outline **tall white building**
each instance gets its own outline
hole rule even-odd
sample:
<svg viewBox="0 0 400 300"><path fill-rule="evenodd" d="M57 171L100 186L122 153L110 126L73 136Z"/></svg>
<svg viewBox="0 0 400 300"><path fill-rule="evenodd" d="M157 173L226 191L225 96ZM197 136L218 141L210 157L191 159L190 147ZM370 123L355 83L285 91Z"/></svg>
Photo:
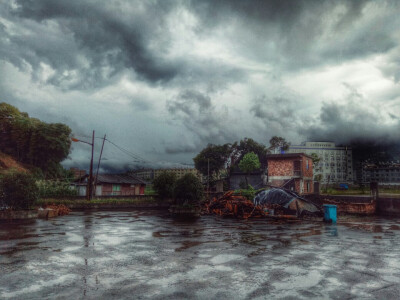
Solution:
<svg viewBox="0 0 400 300"><path fill-rule="evenodd" d="M348 147L336 147L335 143L331 142L304 142L300 145L291 145L285 153L304 153L310 155L314 153L320 158L320 162L314 165L314 176L321 174L322 178L321 183L352 183L354 179L352 155L352 150Z"/></svg>

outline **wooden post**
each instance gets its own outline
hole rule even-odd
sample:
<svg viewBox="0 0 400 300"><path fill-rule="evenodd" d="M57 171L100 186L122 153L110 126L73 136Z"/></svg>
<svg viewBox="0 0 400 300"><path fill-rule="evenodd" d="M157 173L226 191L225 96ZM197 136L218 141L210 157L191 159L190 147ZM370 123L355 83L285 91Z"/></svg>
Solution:
<svg viewBox="0 0 400 300"><path fill-rule="evenodd" d="M88 187L88 191L87 196L88 194L88 200L91 200L92 196L93 184L93 164L94 146L94 140L95 132L93 129L92 140L92 150L91 154L90 169L89 174Z"/></svg>
<svg viewBox="0 0 400 300"><path fill-rule="evenodd" d="M101 159L103 150L106 137L106 135L104 135L103 141L100 154L97 168L95 180L94 191L94 196L96 192L96 190L98 180L99 166L100 168Z"/></svg>

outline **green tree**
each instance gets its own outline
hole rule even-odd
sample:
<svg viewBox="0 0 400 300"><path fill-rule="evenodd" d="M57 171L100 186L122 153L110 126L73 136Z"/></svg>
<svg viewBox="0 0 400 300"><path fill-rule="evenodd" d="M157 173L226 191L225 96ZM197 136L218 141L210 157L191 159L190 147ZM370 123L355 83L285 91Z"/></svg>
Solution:
<svg viewBox="0 0 400 300"><path fill-rule="evenodd" d="M245 154L243 158L240 162L239 164L239 168L244 172L246 173L245 180L246 178L246 185L248 185L248 178L247 178L250 173L251 172L260 168L261 165L257 155L253 152L252 152Z"/></svg>
<svg viewBox="0 0 400 300"><path fill-rule="evenodd" d="M163 198L173 198L174 196L174 191L177 179L175 174L171 172L163 171L154 179L153 186L155 190L158 194L160 196Z"/></svg>
<svg viewBox="0 0 400 300"><path fill-rule="evenodd" d="M239 141L234 143L231 148L232 149L231 154L230 165L233 166L237 165L238 162L241 161L246 154L252 152L256 154L262 166L266 166L267 163L266 156L269 152L269 150L262 144L261 144L250 138L245 138Z"/></svg>
<svg viewBox="0 0 400 300"><path fill-rule="evenodd" d="M270 145L269 150L274 152L278 151L278 153L279 153L288 149L290 145L284 138L276 136L273 136L269 141Z"/></svg>
<svg viewBox="0 0 400 300"><path fill-rule="evenodd" d="M314 180L318 182L320 182L322 179L323 174L322 176L322 174L318 174L314 176Z"/></svg>
<svg viewBox="0 0 400 300"><path fill-rule="evenodd" d="M176 183L175 192L175 196L177 204L185 206L188 205L198 205L203 198L204 194L203 190L204 190L202 183L200 181L195 175L188 173L179 179Z"/></svg>
<svg viewBox="0 0 400 300"><path fill-rule="evenodd" d="M42 169L46 177L50 177L59 176L62 168L60 162L68 156L71 143L70 139L71 129L66 125L60 123L50 124L46 123L34 118L30 118L28 114L21 112L16 108L4 102L0 104L0 151L10 155L20 162L29 164Z"/></svg>
<svg viewBox="0 0 400 300"><path fill-rule="evenodd" d="M0 178L0 203L3 203L3 205L10 207L14 209L24 209L28 208L38 199L39 193L38 188L36 184L35 179L32 175L26 173L18 172L9 172L4 174Z"/></svg>
<svg viewBox="0 0 400 300"><path fill-rule="evenodd" d="M205 148L193 159L195 164L195 168L204 176L208 176L208 170L211 178L214 175L218 177L221 171L226 168L231 152L231 144L218 145L208 144L206 148Z"/></svg>
<svg viewBox="0 0 400 300"><path fill-rule="evenodd" d="M315 153L313 153L310 155L312 160L313 166L313 172L315 173L317 171L316 167L320 161L322 159ZM320 182L322 179L322 174L317 174L319 175L314 175L314 180Z"/></svg>
<svg viewBox="0 0 400 300"><path fill-rule="evenodd" d="M319 163L321 159L316 153L313 153L310 155L312 159L313 165L314 166Z"/></svg>

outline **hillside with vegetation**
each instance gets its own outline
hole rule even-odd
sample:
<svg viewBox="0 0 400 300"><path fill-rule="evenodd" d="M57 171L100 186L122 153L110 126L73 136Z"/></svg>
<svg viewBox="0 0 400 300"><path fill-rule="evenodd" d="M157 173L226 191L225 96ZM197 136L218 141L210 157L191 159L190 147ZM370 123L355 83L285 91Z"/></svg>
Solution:
<svg viewBox="0 0 400 300"><path fill-rule="evenodd" d="M2 154L2 162L1 166L2 170L14 167L18 169L26 169L26 166L45 178L56 178L63 177L66 172L60 164L69 154L71 142L70 138L71 130L67 125L60 123L47 123L35 118L30 117L27 113L21 112L15 107L4 102L0 104L0 150Z"/></svg>
<svg viewBox="0 0 400 300"><path fill-rule="evenodd" d="M27 167L22 164L9 155L5 154L0 151L0 175L3 174L14 171L19 172L29 173L29 167Z"/></svg>

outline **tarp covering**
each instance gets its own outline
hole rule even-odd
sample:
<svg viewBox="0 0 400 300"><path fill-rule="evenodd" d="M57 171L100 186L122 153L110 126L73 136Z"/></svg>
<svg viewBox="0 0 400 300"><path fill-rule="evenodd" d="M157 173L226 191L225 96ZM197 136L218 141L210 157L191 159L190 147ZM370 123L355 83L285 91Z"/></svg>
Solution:
<svg viewBox="0 0 400 300"><path fill-rule="evenodd" d="M310 201L290 191L278 188L274 188L267 190L263 191L257 194L253 200L253 203L256 205L266 206L273 205L279 205L287 209L294 210L300 215L306 212L310 214L318 213L322 212L322 209Z"/></svg>

